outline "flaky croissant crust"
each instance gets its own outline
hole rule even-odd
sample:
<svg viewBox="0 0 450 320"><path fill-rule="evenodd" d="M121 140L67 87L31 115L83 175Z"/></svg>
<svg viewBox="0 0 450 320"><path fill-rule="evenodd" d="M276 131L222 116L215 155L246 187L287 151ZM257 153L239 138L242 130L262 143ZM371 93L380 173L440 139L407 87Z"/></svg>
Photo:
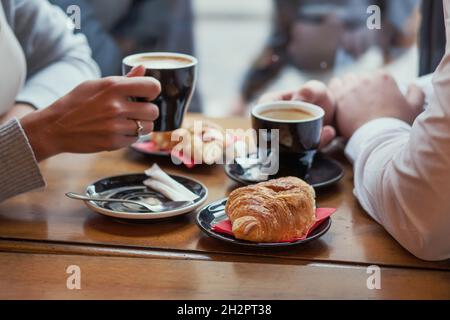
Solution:
<svg viewBox="0 0 450 320"><path fill-rule="evenodd" d="M226 205L225 211L232 223L233 228L233 232L236 238L253 242L274 242L287 241L304 236L315 222L315 193L313 188L301 179L294 177L288 177L268 181L254 185L241 188L236 190L231 193Z"/></svg>

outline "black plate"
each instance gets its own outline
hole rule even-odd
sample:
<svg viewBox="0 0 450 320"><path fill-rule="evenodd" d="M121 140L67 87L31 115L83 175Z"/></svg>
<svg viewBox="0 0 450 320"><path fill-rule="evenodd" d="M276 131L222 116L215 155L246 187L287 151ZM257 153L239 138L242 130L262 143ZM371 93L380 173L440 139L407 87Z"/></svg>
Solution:
<svg viewBox="0 0 450 320"><path fill-rule="evenodd" d="M345 171L340 163L320 153L316 155L315 160L308 176L304 180L316 189L328 187L340 181L344 177ZM246 179L246 171L238 164L234 163L225 165L225 171L228 177L237 182L244 185L249 185L264 181L254 181ZM289 175L289 172L284 172L284 176Z"/></svg>
<svg viewBox="0 0 450 320"><path fill-rule="evenodd" d="M151 213L138 206L116 203L96 202L90 201L86 202L89 208L101 214L115 218L135 220L158 220L177 216L191 212L202 206L206 200L208 193L207 188L199 182L189 178L185 177L170 175L173 179L182 184L191 191L199 196L192 204L184 206L168 211ZM117 176L102 179L88 186L86 190L86 195L104 198L110 198L130 200L135 200L139 201L149 197L153 197L158 199L162 202L171 201L159 193L149 189L144 185L144 181L149 178L144 174L131 174L127 175Z"/></svg>
<svg viewBox="0 0 450 320"><path fill-rule="evenodd" d="M288 243L254 243L237 239L230 235L218 233L212 230L212 226L227 216L224 211L226 203L228 199L223 199L210 204L204 208L198 213L196 221L201 230L211 237L240 246L259 248L268 248L285 247L301 245L317 239L324 235L331 227L331 218L328 218L319 225L306 239Z"/></svg>

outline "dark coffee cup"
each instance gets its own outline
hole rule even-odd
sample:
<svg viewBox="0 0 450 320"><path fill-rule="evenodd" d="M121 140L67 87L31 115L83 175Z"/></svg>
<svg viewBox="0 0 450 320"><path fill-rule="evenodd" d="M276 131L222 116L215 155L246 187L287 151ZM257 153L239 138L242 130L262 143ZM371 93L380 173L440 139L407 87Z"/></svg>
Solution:
<svg viewBox="0 0 450 320"><path fill-rule="evenodd" d="M173 131L181 127L184 117L192 98L195 89L197 77L197 59L189 55L174 53L145 53L132 55L123 59L123 74L125 75L129 73L133 67L142 65L146 68L146 72L145 76L153 77L160 81L162 90L160 95L153 103L157 105L159 109L159 117L154 124L154 132L162 132ZM146 102L146 99L135 97L130 97L136 101Z"/></svg>
<svg viewBox="0 0 450 320"><path fill-rule="evenodd" d="M274 102L262 104L255 106L252 111L252 124L254 129L258 132L261 130L278 130L278 141L272 141L273 137L269 134L265 135L258 134L258 149L263 145L268 145L266 150L277 149L279 153L278 162L279 160L279 172L275 176L295 175L302 178L306 178L314 160L315 155L319 146L323 123L323 118L325 114L323 109L315 105L299 101L286 101L282 102ZM278 143L278 146L274 146L273 143Z"/></svg>

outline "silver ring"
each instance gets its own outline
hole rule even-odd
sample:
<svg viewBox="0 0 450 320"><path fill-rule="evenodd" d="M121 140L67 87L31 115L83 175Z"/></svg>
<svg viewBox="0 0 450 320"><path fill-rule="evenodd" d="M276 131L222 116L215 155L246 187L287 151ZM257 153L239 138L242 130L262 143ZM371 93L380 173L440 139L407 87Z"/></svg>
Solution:
<svg viewBox="0 0 450 320"><path fill-rule="evenodd" d="M142 125L140 121L136 120L134 120L136 124L137 127L136 132L136 136L139 137L141 136L143 131L144 131L144 127Z"/></svg>

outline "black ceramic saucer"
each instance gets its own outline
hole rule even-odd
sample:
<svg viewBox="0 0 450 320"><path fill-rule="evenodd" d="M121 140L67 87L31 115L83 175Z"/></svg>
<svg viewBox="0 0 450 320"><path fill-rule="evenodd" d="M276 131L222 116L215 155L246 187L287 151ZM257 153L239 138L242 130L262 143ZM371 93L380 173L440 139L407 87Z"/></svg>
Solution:
<svg viewBox="0 0 450 320"><path fill-rule="evenodd" d="M305 239L293 242L279 243L254 243L237 239L231 235L224 234L213 231L213 226L220 221L227 219L227 216L224 210L228 199L223 199L210 204L204 208L198 213L196 221L201 230L211 237L240 246L259 248L274 248L295 246L307 243L317 239L327 233L331 226L331 218L329 217L325 220Z"/></svg>
<svg viewBox="0 0 450 320"><path fill-rule="evenodd" d="M193 179L185 177L171 175L171 177L199 196L192 204L181 206L172 210L153 213L143 209L142 207L127 204L86 201L85 203L89 208L98 213L109 217L137 222L141 221L160 220L174 217L189 213L202 206L206 201L208 194L207 188L201 183ZM148 188L144 184L144 180L149 178L144 174L131 174L127 175L105 178L93 183L86 188L86 196L101 198L108 198L132 200L143 201L148 198L155 198L163 203L171 201L161 194Z"/></svg>
<svg viewBox="0 0 450 320"><path fill-rule="evenodd" d="M345 173L342 165L338 162L320 153L316 155L316 156L312 167L308 176L304 180L315 188L318 189L330 186L340 181L343 177ZM254 167L250 169L245 169L240 165L236 163L231 164L225 164L225 173L233 180L244 185L249 185L265 181L269 178L263 179L254 178L255 170L259 170L259 167ZM280 171L279 176L283 176L296 175L285 170Z"/></svg>

